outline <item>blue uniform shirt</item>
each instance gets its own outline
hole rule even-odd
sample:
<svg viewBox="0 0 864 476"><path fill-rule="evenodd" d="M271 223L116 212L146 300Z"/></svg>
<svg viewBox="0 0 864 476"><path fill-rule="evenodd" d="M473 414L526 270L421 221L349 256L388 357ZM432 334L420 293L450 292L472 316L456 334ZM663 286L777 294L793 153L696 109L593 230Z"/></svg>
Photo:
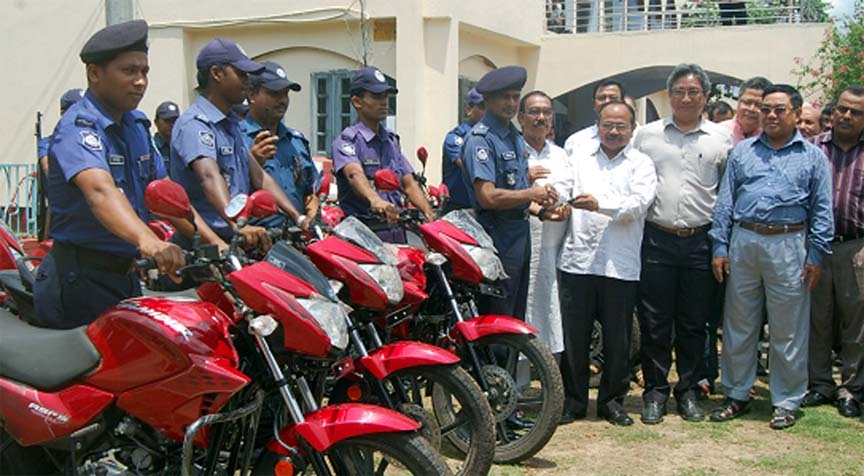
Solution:
<svg viewBox="0 0 864 476"><path fill-rule="evenodd" d="M392 169L401 180L406 174L413 174L413 169L402 153L397 136L381 124L377 135L360 121L344 129L332 144L332 154L337 182L339 203L346 216L356 216L361 219L377 218L369 213L370 205L365 199L356 194L345 176L341 171L348 163L357 163L361 165L367 178L372 181L377 170L384 168ZM378 191L379 195L386 201L400 206L401 191L386 192Z"/></svg>
<svg viewBox="0 0 864 476"><path fill-rule="evenodd" d="M528 173L528 163L526 151L527 147L522 136L510 122L505 123L487 113L472 129L465 139L462 149L462 157L466 175L472 187L476 180L490 181L495 183L495 187L500 189L517 190L529 188ZM479 204L475 204L475 208L480 209ZM518 208L525 209L527 205Z"/></svg>
<svg viewBox="0 0 864 476"><path fill-rule="evenodd" d="M48 154L48 150L50 142L50 136L48 137L44 137L40 138L37 142L37 148L38 158L46 157Z"/></svg>
<svg viewBox="0 0 864 476"><path fill-rule="evenodd" d="M81 191L72 181L77 174L87 169L98 168L108 171L141 220L147 220L148 213L144 205L144 189L151 180L165 178L164 163L154 159L154 152L149 134L150 120L140 111L136 110L122 114L121 121L117 124L88 90L84 97L70 108L61 118L52 136L48 154L49 170L45 191L51 207L52 221L50 238L96 250L132 257L138 254L136 247L108 231L94 216Z"/></svg>
<svg viewBox="0 0 864 476"><path fill-rule="evenodd" d="M156 149L161 157L167 170L170 168L170 145L166 139L162 135L157 132L153 137L153 142Z"/></svg>
<svg viewBox="0 0 864 476"><path fill-rule="evenodd" d="M263 168L279 185L298 211L303 215L305 210L305 198L314 193L318 183L319 175L312 159L307 138L300 132L287 127L283 123L278 123L277 130L276 154L264 163ZM253 119L251 115L247 115L241 126L247 146L251 148L254 138L263 128ZM285 217L281 214L277 214L257 224L267 227L280 226Z"/></svg>
<svg viewBox="0 0 864 476"><path fill-rule="evenodd" d="M715 206L713 224L709 234L713 241L713 257L727 257L732 224L739 221L763 224L806 224L808 245L807 264L821 265L821 253L830 254L830 243L833 237L832 183L828 160L819 148L807 142L797 130L795 136L777 151L768 144L765 134L739 142L730 154Z"/></svg>
<svg viewBox="0 0 864 476"><path fill-rule="evenodd" d="M226 116L203 96L199 96L195 102L178 118L172 131L170 171L172 179L184 187L193 205L206 223L223 239L230 239L233 233L231 228L207 199L201 186L199 179L191 167L192 162L204 156L216 160L220 171L228 186L228 191L231 197L241 193L247 194L251 192L251 185L249 173L249 151L240 129L238 117L232 111Z"/></svg>
<svg viewBox="0 0 864 476"><path fill-rule="evenodd" d="M476 207L476 200L474 196L473 185L468 182L467 177L463 172L463 167L456 165L456 160L462 157L461 152L465 137L473 127L467 121L456 127L446 135L443 146L442 179L449 191L450 201L456 207Z"/></svg>

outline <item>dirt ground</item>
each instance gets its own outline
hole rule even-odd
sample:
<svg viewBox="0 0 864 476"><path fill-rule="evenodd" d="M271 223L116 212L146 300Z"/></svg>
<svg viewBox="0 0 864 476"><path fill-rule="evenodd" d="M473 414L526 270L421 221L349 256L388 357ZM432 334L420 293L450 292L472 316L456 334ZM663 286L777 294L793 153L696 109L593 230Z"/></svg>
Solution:
<svg viewBox="0 0 864 476"><path fill-rule="evenodd" d="M686 422L675 413L674 401L670 401L669 414L660 425L644 425L639 420L641 388L633 384L625 405L636 423L629 427L615 427L595 416L593 402L587 419L559 427L550 443L533 458L520 465L492 467L491 475L687 475L829 475L864 476L864 422L840 417L831 406L804 410L794 428L784 431L771 430L768 425L771 409L766 381L758 381L757 397L752 403L750 412L736 420L724 423L705 422L697 423ZM715 395L702 403L707 413L722 401L722 395ZM592 400L596 395L596 390L592 390Z"/></svg>

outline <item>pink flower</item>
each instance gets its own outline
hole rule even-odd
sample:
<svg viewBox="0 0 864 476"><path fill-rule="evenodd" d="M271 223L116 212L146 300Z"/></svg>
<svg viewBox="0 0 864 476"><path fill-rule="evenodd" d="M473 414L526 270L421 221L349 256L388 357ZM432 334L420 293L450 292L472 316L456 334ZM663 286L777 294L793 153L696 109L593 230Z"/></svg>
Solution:
<svg viewBox="0 0 864 476"><path fill-rule="evenodd" d="M819 69L813 68L810 71L811 75L815 76L819 76L821 73L821 71Z"/></svg>
<svg viewBox="0 0 864 476"><path fill-rule="evenodd" d="M844 65L843 65L839 67L837 73L840 74L846 73L849 69L848 66Z"/></svg>
<svg viewBox="0 0 864 476"><path fill-rule="evenodd" d="M797 56L793 58L794 63L799 64L801 63L802 59L801 57L797 57ZM864 53L863 51L862 53Z"/></svg>

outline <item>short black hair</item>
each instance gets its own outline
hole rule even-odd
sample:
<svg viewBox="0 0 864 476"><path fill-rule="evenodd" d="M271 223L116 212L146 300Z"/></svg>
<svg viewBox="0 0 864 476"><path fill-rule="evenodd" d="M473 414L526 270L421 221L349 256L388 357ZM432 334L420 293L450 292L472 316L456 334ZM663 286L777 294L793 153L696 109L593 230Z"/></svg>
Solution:
<svg viewBox="0 0 864 476"><path fill-rule="evenodd" d="M622 100L626 94L625 90L622 84L616 80L610 79L605 79L598 82L594 87L592 93L592 101L596 96L596 94L599 89L610 86L615 86L620 90Z"/></svg>
<svg viewBox="0 0 864 476"><path fill-rule="evenodd" d="M710 78L700 65L696 64L692 64L682 63L675 67L667 79L667 91L671 92L673 84L684 76L694 75L699 81L703 89L703 93L707 96L711 89L711 85Z"/></svg>
<svg viewBox="0 0 864 476"><path fill-rule="evenodd" d="M763 100L768 95L776 93L784 93L788 95L793 108L797 109L802 107L803 103L803 99L799 91L793 86L786 84L775 84L766 88L763 92L762 96Z"/></svg>
<svg viewBox="0 0 864 476"><path fill-rule="evenodd" d="M730 105L724 101L718 101L706 106L708 112L709 120L713 121L718 113L721 114L732 113L733 111Z"/></svg>
<svg viewBox="0 0 864 476"><path fill-rule="evenodd" d="M622 105L626 107L629 112L631 117L630 124L632 126L634 126L636 122L636 113L634 109L628 104L622 101L611 101L606 103L601 106L597 113L598 120L601 115L603 110L609 106L616 105Z"/></svg>
<svg viewBox="0 0 864 476"><path fill-rule="evenodd" d="M549 100L550 104L553 104L553 99L546 93L540 90L533 90L522 96L519 106L519 111L524 113L526 103L528 98L532 96L538 95L543 97Z"/></svg>
<svg viewBox="0 0 864 476"><path fill-rule="evenodd" d="M746 80L739 86L739 95L748 89L752 89L765 91L767 89L772 86L772 82L765 78L760 76L756 76Z"/></svg>
<svg viewBox="0 0 864 476"><path fill-rule="evenodd" d="M844 93L849 93L857 97L864 96L864 85L854 84L846 87L839 93L835 102L839 101L839 97Z"/></svg>
<svg viewBox="0 0 864 476"><path fill-rule="evenodd" d="M221 64L209 65L207 67L197 70L197 74L196 77L198 85L197 85L196 89L199 93L203 93L206 89L209 84L210 78L210 70L214 65L222 71L224 71L229 66L226 62L225 64Z"/></svg>

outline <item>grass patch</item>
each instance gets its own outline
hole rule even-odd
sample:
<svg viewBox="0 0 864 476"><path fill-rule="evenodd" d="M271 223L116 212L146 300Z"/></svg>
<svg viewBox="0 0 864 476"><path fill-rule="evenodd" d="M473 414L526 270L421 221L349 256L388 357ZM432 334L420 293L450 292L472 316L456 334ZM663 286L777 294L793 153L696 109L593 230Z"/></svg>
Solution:
<svg viewBox="0 0 864 476"><path fill-rule="evenodd" d="M677 476L716 476L722 474L718 470L711 468L683 468L678 470L675 474Z"/></svg>
<svg viewBox="0 0 864 476"><path fill-rule="evenodd" d="M657 432L652 430L633 428L634 427L620 428L615 427L609 429L605 432L605 436L611 437L616 442L620 444L635 444L649 442L658 440L661 435Z"/></svg>
<svg viewBox="0 0 864 476"><path fill-rule="evenodd" d="M864 469L860 460L860 455L840 455L834 452L830 452L807 453L800 451L795 451L782 455L774 455L756 459L740 461L739 463L745 466L749 466L773 473L786 474L801 476L845 476L860 475Z"/></svg>

